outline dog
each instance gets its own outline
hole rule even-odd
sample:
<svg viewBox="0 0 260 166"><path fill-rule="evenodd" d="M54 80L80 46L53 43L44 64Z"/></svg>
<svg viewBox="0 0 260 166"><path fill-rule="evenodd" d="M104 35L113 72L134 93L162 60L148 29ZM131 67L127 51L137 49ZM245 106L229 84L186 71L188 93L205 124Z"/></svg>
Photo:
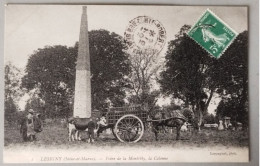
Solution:
<svg viewBox="0 0 260 166"><path fill-rule="evenodd" d="M186 121L182 126L180 130L183 132L187 132L188 130L188 123Z"/></svg>

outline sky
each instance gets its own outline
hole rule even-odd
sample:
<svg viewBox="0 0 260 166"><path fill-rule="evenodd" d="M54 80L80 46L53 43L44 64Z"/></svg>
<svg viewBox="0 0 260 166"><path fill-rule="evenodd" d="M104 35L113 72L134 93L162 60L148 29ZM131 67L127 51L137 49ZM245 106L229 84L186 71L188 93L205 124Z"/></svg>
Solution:
<svg viewBox="0 0 260 166"><path fill-rule="evenodd" d="M5 62L9 61L16 66L24 70L29 56L36 50L45 46L62 45L73 46L79 38L80 22L82 11L82 5L9 5L5 7L5 37L4 44ZM206 10L208 8L212 11L232 28L239 33L248 29L247 11L247 7L234 7L182 6L130 6L94 5L87 5L88 25L89 30L105 29L123 36L129 21L139 16L148 16L161 22L166 31L167 41L159 56L163 59L167 48L167 43L175 38L175 36L184 24L194 25L199 18Z"/></svg>

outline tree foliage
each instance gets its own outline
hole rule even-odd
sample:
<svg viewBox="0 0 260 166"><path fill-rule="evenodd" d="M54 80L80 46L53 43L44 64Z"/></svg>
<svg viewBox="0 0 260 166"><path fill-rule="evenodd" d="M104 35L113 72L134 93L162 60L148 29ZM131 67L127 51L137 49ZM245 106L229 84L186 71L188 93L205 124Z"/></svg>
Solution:
<svg viewBox="0 0 260 166"><path fill-rule="evenodd" d="M128 86L126 81L126 77L130 71L130 63L127 55L124 51L126 48L123 41L123 38L115 33L110 33L105 30L99 30L95 31L91 31L89 35L90 41L91 69L91 73L92 77L91 79L92 101L93 105L95 109L100 109L108 107L109 102L110 103L115 106L122 106L124 103L123 99L125 98L125 91Z"/></svg>
<svg viewBox="0 0 260 166"><path fill-rule="evenodd" d="M23 87L25 87L29 90L39 87L40 90L39 97L45 101L45 110L53 112L53 115L59 113L58 115L68 115L72 114L75 80L75 71L78 48L78 43L76 43L74 47L58 46L46 46L45 48L39 49L32 54L29 59L26 68L26 74L23 78ZM120 105L125 94L124 92L125 82L124 76L128 74L129 70L129 66L127 57L123 51L124 47L121 37L115 33L111 33L105 30L89 31L89 41L91 68L91 76L92 108L101 109L107 106L108 101L115 105Z"/></svg>
<svg viewBox="0 0 260 166"><path fill-rule="evenodd" d="M11 98L15 101L17 102L19 98L20 97L24 94L23 89L20 88L22 75L22 71L11 63L9 61L5 66L5 99Z"/></svg>
<svg viewBox="0 0 260 166"><path fill-rule="evenodd" d="M246 73L248 72L247 67L247 32L241 33L237 38L221 57L222 58L217 59L210 57L207 52L186 35L186 33L191 26L184 25L176 36L175 40L170 41L165 59L166 59L165 68L160 74L161 78L159 81L162 92L166 95L171 95L175 98L179 98L185 102L187 106L191 105L202 118L202 114L206 114L210 102L214 93L219 93L222 97L230 95L234 95L240 98L243 104L247 97L247 77Z"/></svg>
<svg viewBox="0 0 260 166"><path fill-rule="evenodd" d="M14 113L19 109L17 104L20 98L23 94L24 93L23 89L20 88L21 82L22 73L20 69L19 69L9 62L5 66L5 89L4 100L5 112L5 116L6 120L12 120L11 116Z"/></svg>
<svg viewBox="0 0 260 166"><path fill-rule="evenodd" d="M130 93L130 102L137 104L148 104L148 105L154 102L154 101L151 101L152 97L155 101L156 96L157 98L159 94L157 91L152 91L152 85L156 78L159 70L161 66L158 62L158 60L157 55L129 55L130 59L131 73L130 73L128 78Z"/></svg>
<svg viewBox="0 0 260 166"><path fill-rule="evenodd" d="M159 81L161 88L162 92L166 95L172 95L174 99L175 97L184 101L186 106L191 105L196 112L201 114L206 111L215 89L214 83L212 82L209 74L212 70L211 66L214 61L214 59L210 57L206 51L204 50L185 34L191 27L187 25L184 25L176 36L176 39L169 42L168 48L165 59L166 59L165 68L160 74L161 78Z"/></svg>
<svg viewBox="0 0 260 166"><path fill-rule="evenodd" d="M225 116L229 116L235 121L242 122L246 127L248 124L248 33L249 32L245 31L238 35L238 36L234 42L226 52L221 58L223 58L223 60L219 62L223 66L220 70L222 76L218 78L221 79L221 84L219 84L220 89L219 92L223 96L221 101L218 106L216 113L219 118L223 118Z"/></svg>
<svg viewBox="0 0 260 166"><path fill-rule="evenodd" d="M145 105L147 105L148 109L152 109L149 107L153 107L155 103L157 98L159 97L160 93L158 90L154 90L154 86L153 85L156 81L158 74L158 72L162 65L162 63L160 62L158 54L147 54L143 53L145 54L133 54L129 55L131 71L128 76L129 90L129 94L130 94L128 99L130 103Z"/></svg>
<svg viewBox="0 0 260 166"><path fill-rule="evenodd" d="M75 63L77 51L74 47L68 48L65 46L46 46L45 48L39 49L32 54L29 59L26 68L26 73L23 79L23 87L27 88L27 90L38 89L40 90L39 95L40 98L46 102L45 108L46 110L51 111L56 110L57 106L61 110L67 112L69 108L69 101L71 101L74 89L75 71Z"/></svg>
<svg viewBox="0 0 260 166"><path fill-rule="evenodd" d="M40 98L40 88L38 87L34 89L27 93L27 94L29 97L29 98L26 103L24 110L25 111L29 111L27 110L32 109L37 110L37 112L42 114L43 115L47 117L49 117L48 113L49 115L51 112L46 111L45 106L45 102L44 100Z"/></svg>

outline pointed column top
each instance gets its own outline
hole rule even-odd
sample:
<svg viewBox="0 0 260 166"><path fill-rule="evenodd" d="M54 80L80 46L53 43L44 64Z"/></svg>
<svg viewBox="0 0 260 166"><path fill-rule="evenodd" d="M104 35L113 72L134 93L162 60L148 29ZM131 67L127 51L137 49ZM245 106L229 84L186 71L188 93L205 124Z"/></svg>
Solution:
<svg viewBox="0 0 260 166"><path fill-rule="evenodd" d="M83 9L83 13L81 14L86 14L87 6L83 6L82 9Z"/></svg>
<svg viewBox="0 0 260 166"><path fill-rule="evenodd" d="M87 6L84 6L82 7L83 11L81 19L80 33L79 40L78 52L77 63L76 69L79 70L86 70L90 71L90 63L89 46L88 28L87 17Z"/></svg>

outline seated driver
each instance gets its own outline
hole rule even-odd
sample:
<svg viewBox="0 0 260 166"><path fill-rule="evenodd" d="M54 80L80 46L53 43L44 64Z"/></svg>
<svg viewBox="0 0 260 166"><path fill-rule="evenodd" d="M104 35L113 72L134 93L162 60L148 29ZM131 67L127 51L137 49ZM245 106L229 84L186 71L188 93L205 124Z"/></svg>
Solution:
<svg viewBox="0 0 260 166"><path fill-rule="evenodd" d="M107 126L106 119L105 115L104 117L103 115L100 119L99 124L103 126Z"/></svg>

